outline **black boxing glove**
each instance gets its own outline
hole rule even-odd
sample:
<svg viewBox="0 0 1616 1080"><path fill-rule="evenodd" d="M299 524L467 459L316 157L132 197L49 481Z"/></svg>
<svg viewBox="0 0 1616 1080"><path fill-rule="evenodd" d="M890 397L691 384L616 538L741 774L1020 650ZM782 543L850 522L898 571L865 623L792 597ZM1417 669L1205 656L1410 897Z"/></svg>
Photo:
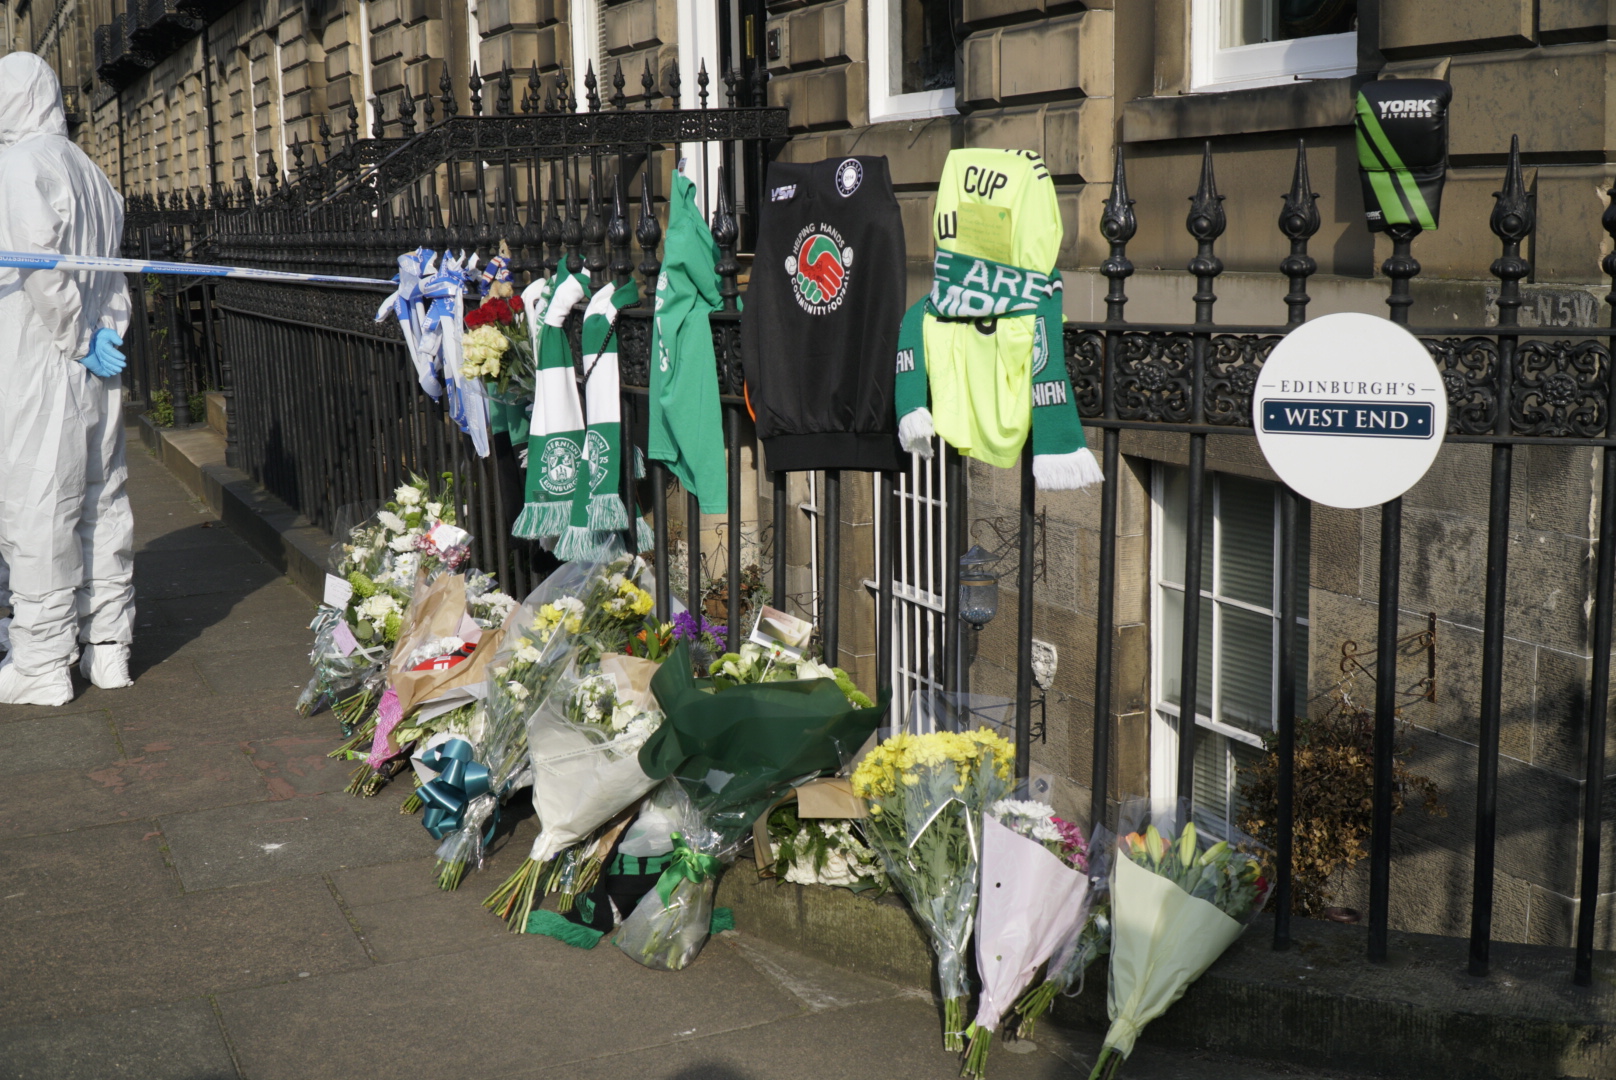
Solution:
<svg viewBox="0 0 1616 1080"><path fill-rule="evenodd" d="M1383 231L1390 224L1412 224L1424 230L1437 229L1448 155L1447 109L1452 99L1452 86L1444 80L1412 79L1365 83L1356 96L1355 131L1366 216L1371 231Z"/></svg>

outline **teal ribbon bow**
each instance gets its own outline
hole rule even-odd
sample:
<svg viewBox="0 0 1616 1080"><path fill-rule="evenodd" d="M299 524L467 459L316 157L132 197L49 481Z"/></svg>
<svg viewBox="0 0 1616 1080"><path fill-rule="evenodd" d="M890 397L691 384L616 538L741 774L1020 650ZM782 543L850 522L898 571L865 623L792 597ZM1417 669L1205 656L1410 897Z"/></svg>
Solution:
<svg viewBox="0 0 1616 1080"><path fill-rule="evenodd" d="M474 760L475 752L470 743L457 737L423 753L420 758L423 765L439 772L438 777L416 790L424 805L423 825L435 839L441 840L462 827L465 810L471 801L491 790L491 772L486 766ZM497 805L488 831L490 836L498 819Z"/></svg>
<svg viewBox="0 0 1616 1080"><path fill-rule="evenodd" d="M671 837L674 847L670 855L671 861L658 880L656 890L665 907L669 904L673 892L681 880L688 880L694 885L717 875L721 864L716 857L696 851L690 846L681 833L674 832Z"/></svg>

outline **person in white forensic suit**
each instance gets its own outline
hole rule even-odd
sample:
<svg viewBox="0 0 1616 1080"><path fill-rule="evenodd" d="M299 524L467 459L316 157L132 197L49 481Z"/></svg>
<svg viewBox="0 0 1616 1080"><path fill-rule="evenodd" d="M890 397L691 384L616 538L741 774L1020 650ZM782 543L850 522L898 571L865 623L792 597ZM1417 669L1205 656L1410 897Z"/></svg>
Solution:
<svg viewBox="0 0 1616 1080"><path fill-rule="evenodd" d="M86 677L99 688L129 686L128 661L134 620L132 515L127 496L121 401L122 339L131 311L127 278L117 273L0 270L0 557L9 569L11 617L9 651L0 666L0 704L63 705L73 698L71 666L77 654ZM99 168L69 140L59 84L49 66L36 55L19 52L0 57L0 251L118 256L123 226L123 201Z"/></svg>

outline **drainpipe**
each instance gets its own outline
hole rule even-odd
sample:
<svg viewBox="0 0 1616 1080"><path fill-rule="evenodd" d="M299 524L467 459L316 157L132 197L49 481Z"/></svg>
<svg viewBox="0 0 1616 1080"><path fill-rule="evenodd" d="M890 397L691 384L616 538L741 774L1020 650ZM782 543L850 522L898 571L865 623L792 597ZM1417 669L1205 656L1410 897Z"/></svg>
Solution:
<svg viewBox="0 0 1616 1080"><path fill-rule="evenodd" d="M210 43L209 28L204 27L201 37L202 63L204 78L206 135L208 152L209 190L210 199L218 184L218 163L215 133L215 106L213 86L213 64Z"/></svg>

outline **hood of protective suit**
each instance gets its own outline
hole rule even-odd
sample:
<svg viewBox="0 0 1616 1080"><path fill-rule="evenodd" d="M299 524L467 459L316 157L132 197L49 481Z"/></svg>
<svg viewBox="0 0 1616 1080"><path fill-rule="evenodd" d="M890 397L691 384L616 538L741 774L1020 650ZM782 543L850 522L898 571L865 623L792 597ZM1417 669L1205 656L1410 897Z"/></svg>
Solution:
<svg viewBox="0 0 1616 1080"><path fill-rule="evenodd" d="M9 146L27 137L41 134L67 136L67 126L59 82L49 65L37 55L25 52L13 52L0 58L0 147Z"/></svg>

